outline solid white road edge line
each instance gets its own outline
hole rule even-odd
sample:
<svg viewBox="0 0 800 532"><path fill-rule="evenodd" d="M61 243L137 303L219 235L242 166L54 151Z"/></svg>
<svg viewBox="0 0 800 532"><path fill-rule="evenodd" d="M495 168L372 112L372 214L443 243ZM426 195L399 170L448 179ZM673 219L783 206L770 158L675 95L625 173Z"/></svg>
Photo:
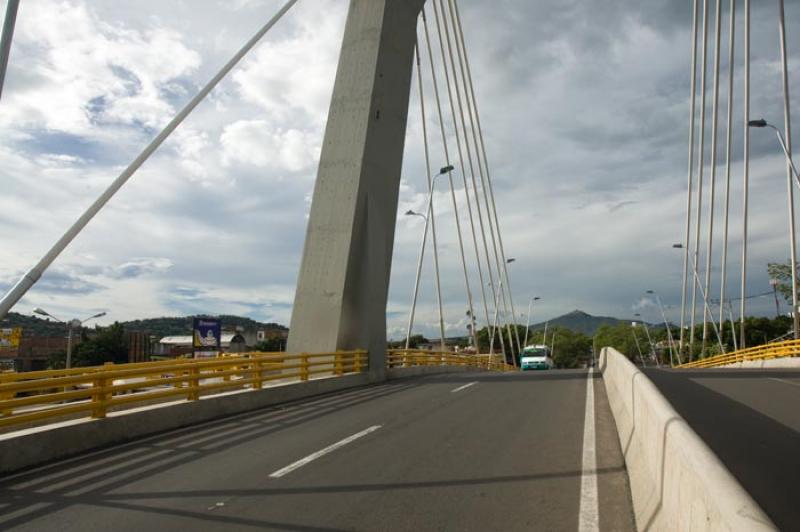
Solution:
<svg viewBox="0 0 800 532"><path fill-rule="evenodd" d="M460 391L476 384L477 384L477 381L473 382L471 382L467 384L463 385L452 390L450 391L453 393Z"/></svg>
<svg viewBox="0 0 800 532"><path fill-rule="evenodd" d="M381 428L381 425L374 425L360 432L350 436L323 449L309 455L289 465L270 474L269 477L274 478L279 478L317 459L346 445Z"/></svg>
<svg viewBox="0 0 800 532"><path fill-rule="evenodd" d="M579 532L599 531L598 490L597 479L595 424L594 392L593 381L594 371L591 367L588 373L586 399L583 445L583 453L581 483L581 493L579 517Z"/></svg>

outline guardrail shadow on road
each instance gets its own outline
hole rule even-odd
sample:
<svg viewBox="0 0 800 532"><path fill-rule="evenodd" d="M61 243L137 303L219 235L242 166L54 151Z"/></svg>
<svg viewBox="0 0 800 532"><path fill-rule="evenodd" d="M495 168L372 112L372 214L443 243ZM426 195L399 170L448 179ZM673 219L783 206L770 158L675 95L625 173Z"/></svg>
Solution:
<svg viewBox="0 0 800 532"><path fill-rule="evenodd" d="M114 490L175 468L189 464L235 446L315 420L338 411L387 397L415 387L422 383L400 381L368 386L280 404L256 411L234 415L226 418L143 438L127 443L19 473L0 479L0 529L21 525L47 514L78 504L97 505ZM293 529L283 524L260 523L260 526L272 526L289 530ZM207 514L192 514L192 516L205 518Z"/></svg>
<svg viewBox="0 0 800 532"><path fill-rule="evenodd" d="M216 515L206 512L197 512L180 508L167 508L163 506L152 506L136 502L171 499L208 498L215 501L238 497L302 496L313 494L337 494L407 490L503 484L569 478L579 478L586 472L582 470L464 479L435 480L399 483L348 484L282 488L198 490L192 491L156 491L125 493L111 493L117 486L112 486L104 490L78 493L73 495L68 492L44 493L34 490L17 490L16 494L27 498L31 505L45 505L48 512L74 505L82 505L124 510L209 521L232 526L249 526L287 530L317 531L340 530L325 527L280 523L228 515ZM598 476L621 473L625 467L596 468L593 473ZM123 482L127 483L131 480L126 478Z"/></svg>

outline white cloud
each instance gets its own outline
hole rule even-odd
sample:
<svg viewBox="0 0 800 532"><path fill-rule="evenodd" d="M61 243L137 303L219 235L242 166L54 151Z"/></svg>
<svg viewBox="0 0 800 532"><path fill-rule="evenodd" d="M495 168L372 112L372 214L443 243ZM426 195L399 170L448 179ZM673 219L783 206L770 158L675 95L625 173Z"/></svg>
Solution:
<svg viewBox="0 0 800 532"><path fill-rule="evenodd" d="M174 80L195 70L200 64L200 54L185 47L178 32L162 27L136 30L100 21L84 1L35 0L26 4L20 12L15 38L14 59L11 63L9 79L19 80L23 90L6 90L0 116L0 128L38 128L83 136L108 134L101 125L118 124L141 124L148 127L157 127L165 122L174 111L168 97L176 92Z"/></svg>
<svg viewBox="0 0 800 532"><path fill-rule="evenodd" d="M539 295L533 322L577 308L627 319L647 288L658 290L673 320L679 303L682 255L669 247L682 238L684 216L690 12L673 2L584 3L462 0L462 10L507 254L517 258L510 271L518 314L531 295ZM31 291L18 308L25 312L38 304L69 317L109 308L109 320L198 312L231 312L288 323L315 174L348 4L341 0L300 1L122 189L54 264L55 278ZM283 0L165 2L158 0L27 0L22 4L0 113L0 279L7 283L33 264L190 97L283 4ZM421 219L401 215L407 210L425 211L427 195L418 102L413 86L400 196L389 306L391 334L404 334L422 227ZM750 284L755 293L766 280L763 263L787 257L784 168L774 138L753 132ZM466 299L450 194L442 178L434 196L448 334L463 334ZM778 121L781 115L774 31L753 31L753 111ZM431 253L426 254L417 323L425 335L439 336ZM734 135L733 235L738 236L741 189L741 130ZM444 165L431 91L427 85L432 171ZM481 308L471 236L464 234L475 306ZM775 28L772 14L754 6L754 26ZM738 238L731 242L731 287L738 278ZM468 230L460 174L455 175L463 229ZM788 24L800 20L796 4L788 3ZM741 110L741 76L737 72L735 109ZM798 85L800 71L793 69L790 85ZM799 51L790 41L790 65ZM646 320L659 317L648 307Z"/></svg>
<svg viewBox="0 0 800 532"><path fill-rule="evenodd" d="M319 157L319 147L313 144L316 139L306 133L295 129L283 129L270 124L263 120L241 120L225 127L220 139L223 152L223 164L229 165L239 163L295 172L307 169L315 165Z"/></svg>

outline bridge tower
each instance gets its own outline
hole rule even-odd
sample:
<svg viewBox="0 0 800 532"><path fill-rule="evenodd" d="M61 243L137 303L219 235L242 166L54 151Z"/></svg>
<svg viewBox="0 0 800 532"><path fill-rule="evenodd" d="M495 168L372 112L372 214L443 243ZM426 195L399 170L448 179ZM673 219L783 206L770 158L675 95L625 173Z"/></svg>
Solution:
<svg viewBox="0 0 800 532"><path fill-rule="evenodd" d="M383 377L386 346L386 310L404 143L405 138L417 21L424 0L351 0L342 45L313 197L292 315L287 351L296 352L322 352L340 349L369 349L371 371L376 379Z"/></svg>

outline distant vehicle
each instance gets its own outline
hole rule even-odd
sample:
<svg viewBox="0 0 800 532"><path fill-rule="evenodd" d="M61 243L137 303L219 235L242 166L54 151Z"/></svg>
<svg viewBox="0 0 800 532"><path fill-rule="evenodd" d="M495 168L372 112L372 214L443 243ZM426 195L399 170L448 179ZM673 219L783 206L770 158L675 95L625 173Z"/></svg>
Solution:
<svg viewBox="0 0 800 532"><path fill-rule="evenodd" d="M554 366L549 347L545 345L531 345L523 348L520 359L520 366L522 370L535 370L540 369L545 370L552 369Z"/></svg>

